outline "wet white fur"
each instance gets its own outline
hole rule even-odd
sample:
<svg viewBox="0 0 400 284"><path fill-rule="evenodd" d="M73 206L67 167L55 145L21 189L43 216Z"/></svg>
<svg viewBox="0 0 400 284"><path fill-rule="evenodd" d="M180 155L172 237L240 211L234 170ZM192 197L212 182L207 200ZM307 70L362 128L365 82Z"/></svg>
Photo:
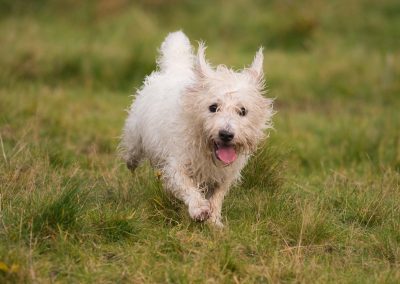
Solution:
<svg viewBox="0 0 400 284"><path fill-rule="evenodd" d="M263 97L263 61L262 48L258 51L252 64L240 72L235 72L222 65L212 68L204 57L205 46L200 42L197 54L193 54L193 48L184 33L179 31L169 34L161 46L158 62L159 69L146 78L143 87L138 91L126 121L120 145L120 154L133 171L142 159L148 158L153 166L161 171L164 187L187 205L190 216L194 219L202 221L207 219L217 226L222 226L221 217L222 202L231 185L240 178L240 172L260 141L265 135L265 129L271 127L272 101ZM237 150L238 158L232 165L225 166L215 158L212 141L218 140L218 132L222 129L228 129L236 134L233 141ZM218 112L211 113L208 107L215 102L219 104ZM246 116L239 116L240 107L245 107L248 112Z"/></svg>

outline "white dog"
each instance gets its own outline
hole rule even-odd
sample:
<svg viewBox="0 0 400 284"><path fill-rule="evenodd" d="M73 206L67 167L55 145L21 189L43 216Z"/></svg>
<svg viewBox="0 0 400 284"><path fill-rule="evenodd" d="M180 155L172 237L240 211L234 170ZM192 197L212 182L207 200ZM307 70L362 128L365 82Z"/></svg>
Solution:
<svg viewBox="0 0 400 284"><path fill-rule="evenodd" d="M205 46L200 42L197 55L193 54L193 49L187 37L179 30L168 35L162 44L158 61L159 69L146 78L143 86L138 92L135 100L130 109L123 133L120 149L121 155L130 169L134 170L143 158L148 158L153 166L161 172L164 187L188 206L189 215L195 220L202 221L209 219L215 225L222 226L221 217L222 202L231 185L240 178L240 173L259 142L265 136L264 130L271 127L272 101L264 97L263 60L262 48L257 52L252 64L240 72L236 72L222 65L212 68L204 57Z"/></svg>

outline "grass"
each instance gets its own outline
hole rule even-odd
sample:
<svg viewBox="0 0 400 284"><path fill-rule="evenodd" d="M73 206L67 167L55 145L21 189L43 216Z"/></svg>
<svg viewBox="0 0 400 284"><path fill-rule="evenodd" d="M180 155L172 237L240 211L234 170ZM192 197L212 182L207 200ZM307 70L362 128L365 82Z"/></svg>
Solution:
<svg viewBox="0 0 400 284"><path fill-rule="evenodd" d="M122 1L57 2L37 1L30 3L0 1L0 283L49 282L73 282L248 283L283 282L396 283L400 281L400 79L400 6L398 1L307 1L302 3L282 1L216 1L142 1L135 4ZM265 45L265 67L270 97L275 97L275 129L244 170L242 183L232 189L224 204L223 213L227 227L224 231L216 231L205 225L191 222L183 206L165 194L153 170L145 163L133 176L116 157L116 147L132 92L155 66L156 49L167 32L181 28L192 38L208 41L210 61L240 67L249 63L259 45Z"/></svg>

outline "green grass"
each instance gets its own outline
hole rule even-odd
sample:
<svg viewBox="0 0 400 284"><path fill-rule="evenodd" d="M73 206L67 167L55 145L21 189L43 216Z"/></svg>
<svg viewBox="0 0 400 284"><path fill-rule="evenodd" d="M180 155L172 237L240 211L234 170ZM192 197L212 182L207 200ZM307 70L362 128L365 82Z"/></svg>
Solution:
<svg viewBox="0 0 400 284"><path fill-rule="evenodd" d="M400 276L400 22L398 1L274 1L178 1L143 1L133 4L123 1L68 1L64 2L36 1L28 4L17 1L0 1L0 282L122 283L203 283L267 283L286 282L315 283L399 283ZM165 34L181 27L193 39L207 40L210 62L227 64L239 68L249 63L259 45L265 45L265 68L270 96L275 98L274 130L244 170L242 183L232 189L224 204L225 230L218 231L190 220L183 205L165 194L153 170L145 163L132 175L116 156L116 147L133 91L155 67L156 50Z"/></svg>

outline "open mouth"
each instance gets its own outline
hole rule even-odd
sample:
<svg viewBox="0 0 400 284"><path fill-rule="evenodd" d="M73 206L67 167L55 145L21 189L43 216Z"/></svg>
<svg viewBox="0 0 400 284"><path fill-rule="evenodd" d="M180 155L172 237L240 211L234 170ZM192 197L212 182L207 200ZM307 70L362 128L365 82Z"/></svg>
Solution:
<svg viewBox="0 0 400 284"><path fill-rule="evenodd" d="M214 141L214 153L218 160L219 160L224 163L225 166L232 164L237 158L237 155L235 147L233 145L218 143Z"/></svg>

